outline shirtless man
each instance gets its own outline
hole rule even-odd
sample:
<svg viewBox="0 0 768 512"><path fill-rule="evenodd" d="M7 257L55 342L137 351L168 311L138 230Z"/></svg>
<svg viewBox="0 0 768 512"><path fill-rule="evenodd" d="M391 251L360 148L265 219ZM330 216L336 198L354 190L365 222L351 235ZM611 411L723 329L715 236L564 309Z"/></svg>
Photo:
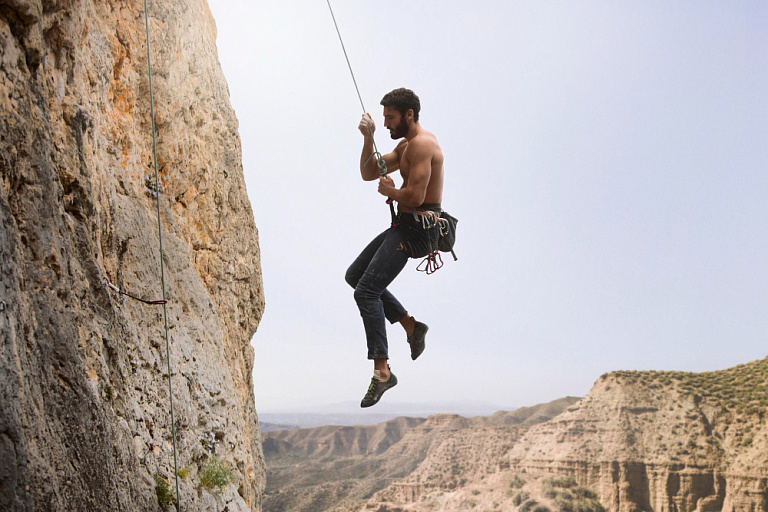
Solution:
<svg viewBox="0 0 768 512"><path fill-rule="evenodd" d="M413 361L423 352L428 326L414 319L386 288L404 267L410 257L400 221L413 216L413 211L440 211L443 186L443 153L435 135L421 127L419 120L420 103L418 97L409 89L396 89L385 95L382 101L385 128L389 129L392 140L402 139L391 153L382 156L388 174L399 169L403 182L399 189L389 176L381 176L374 153L373 136L375 126L369 114L364 114L358 128L365 138L360 161L361 176L366 182L379 179L378 192L397 204L398 213L391 226L369 244L347 270L346 281L355 289L354 296L362 316L368 347L368 359L374 360L374 374L366 394L361 403L361 407L369 407L377 403L384 392L397 384L397 378L390 372L385 320L391 323L399 322L405 330ZM420 233L418 227L409 228L410 238L418 245L418 238L428 236L425 232Z"/></svg>

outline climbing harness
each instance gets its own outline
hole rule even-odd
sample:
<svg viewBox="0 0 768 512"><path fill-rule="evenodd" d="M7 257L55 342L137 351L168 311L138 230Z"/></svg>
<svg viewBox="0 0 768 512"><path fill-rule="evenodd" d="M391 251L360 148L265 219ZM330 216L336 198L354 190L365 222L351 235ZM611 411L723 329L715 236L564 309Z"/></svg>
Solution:
<svg viewBox="0 0 768 512"><path fill-rule="evenodd" d="M338 37L340 41L345 58L362 108L363 114L367 113L352 69L338 25L329 0L326 1L329 8ZM373 131L369 125L368 127L373 142L374 150L370 157L366 161L363 167L367 166L373 156L376 156L380 176L387 176L387 167L380 152L378 151L375 140L373 136Z"/></svg>
<svg viewBox="0 0 768 512"><path fill-rule="evenodd" d="M106 278L106 283L107 287L119 294L120 294L149 305L157 305L166 304L167 300L164 299L160 300L148 300L140 298L131 294L127 292L123 291L114 285Z"/></svg>
<svg viewBox="0 0 768 512"><path fill-rule="evenodd" d="M404 249L411 258L425 258L417 265L416 270L430 275L443 267L443 261L440 252L451 252L455 262L458 259L453 249L453 245L455 241L455 231L457 220L436 204L422 205L421 209L414 210L411 215L413 220L408 217L401 217L408 214L402 212L398 215L395 211L394 206L390 202L390 209L392 220L392 227L398 228L403 238Z"/></svg>

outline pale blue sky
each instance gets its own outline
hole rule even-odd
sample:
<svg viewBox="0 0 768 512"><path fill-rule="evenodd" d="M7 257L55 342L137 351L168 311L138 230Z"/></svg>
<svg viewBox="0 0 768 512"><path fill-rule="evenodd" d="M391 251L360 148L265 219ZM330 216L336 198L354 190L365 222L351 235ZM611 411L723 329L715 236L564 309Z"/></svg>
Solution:
<svg viewBox="0 0 768 512"><path fill-rule="evenodd" d="M417 273L412 261L391 288L412 314L431 326L424 355L413 363L399 326L390 328L391 364L401 383L383 398L394 403L483 399L510 408L585 393L603 372L625 369L708 371L768 356L768 3L755 1L388 1L333 0L332 4L366 107L381 128L380 96L399 86L413 88L422 99L421 125L437 134L446 155L445 208L459 218L457 262L450 261L432 277ZM218 28L217 48L240 125L246 182L260 236L267 309L254 339L256 408L260 413L361 399L371 375L361 320L343 273L372 237L387 227L389 213L374 184L360 181L358 163L362 137L356 128L362 111L325 0L209 0ZM394 143L380 127L376 138L381 150L391 150Z"/></svg>

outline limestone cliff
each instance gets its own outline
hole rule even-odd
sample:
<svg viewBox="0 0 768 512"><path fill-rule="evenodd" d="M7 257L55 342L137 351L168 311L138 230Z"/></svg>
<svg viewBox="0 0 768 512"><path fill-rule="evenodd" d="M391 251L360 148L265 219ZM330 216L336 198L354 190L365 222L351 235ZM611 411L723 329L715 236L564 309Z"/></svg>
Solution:
<svg viewBox="0 0 768 512"><path fill-rule="evenodd" d="M768 511L768 362L767 358L725 370L698 374L682 372L614 372L602 376L585 398L551 421L531 428L509 454L510 468L517 471L573 476L580 484L596 490L602 504L612 511L698 512L713 511Z"/></svg>
<svg viewBox="0 0 768 512"><path fill-rule="evenodd" d="M254 355L250 343L264 308L257 233L244 184L238 127L215 49L216 28L205 0L149 1L149 10L160 183L154 183L151 122L143 0L0 0L0 342L0 510L159 510L153 475L174 476L163 308L124 298L106 287L106 280L136 296L158 300L162 294L155 194L159 190L173 389L179 454L181 500L183 510L259 510L265 475L251 376ZM233 482L217 494L200 485L199 471L213 454L232 470Z"/></svg>

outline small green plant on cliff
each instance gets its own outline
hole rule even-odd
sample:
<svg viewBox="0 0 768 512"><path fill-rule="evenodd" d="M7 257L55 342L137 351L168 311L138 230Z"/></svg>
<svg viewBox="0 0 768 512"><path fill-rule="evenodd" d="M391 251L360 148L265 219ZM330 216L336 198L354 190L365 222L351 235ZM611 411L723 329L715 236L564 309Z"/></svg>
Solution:
<svg viewBox="0 0 768 512"><path fill-rule="evenodd" d="M509 487L512 489L520 489L524 486L525 482L525 480L524 479L520 477L520 475L516 473L513 478L510 482Z"/></svg>
<svg viewBox="0 0 768 512"><path fill-rule="evenodd" d="M106 398L111 401L113 399L114 395L114 390L112 386L108 384L107 384L104 389Z"/></svg>
<svg viewBox="0 0 768 512"><path fill-rule="evenodd" d="M565 477L556 477L546 478L542 480L542 486L549 486L557 488L570 488L578 485L578 482L572 477L569 476Z"/></svg>
<svg viewBox="0 0 768 512"><path fill-rule="evenodd" d="M557 509L563 512L604 512L604 508L597 499L596 494L590 490L582 487L575 487L569 491L565 491L557 496L554 500L555 505Z"/></svg>
<svg viewBox="0 0 768 512"><path fill-rule="evenodd" d="M577 499L593 500L597 500L598 498L597 494L592 490L582 486L577 486L570 490Z"/></svg>
<svg viewBox="0 0 768 512"><path fill-rule="evenodd" d="M206 432L202 434L201 440L201 444L206 451L206 452L210 454L215 454L216 450L217 441L214 433L212 432Z"/></svg>
<svg viewBox="0 0 768 512"><path fill-rule="evenodd" d="M513 497L513 502L515 506L518 506L529 499L529 493L525 491L520 491Z"/></svg>
<svg viewBox="0 0 768 512"><path fill-rule="evenodd" d="M220 461L217 457L211 457L205 464L200 472L200 480L203 486L209 489L217 489L219 490L233 481L232 471L224 461Z"/></svg>
<svg viewBox="0 0 768 512"><path fill-rule="evenodd" d="M164 187L162 183L158 181L153 177L148 174L145 178L145 191L146 195L150 197L157 198L160 193L161 195L164 191Z"/></svg>
<svg viewBox="0 0 768 512"><path fill-rule="evenodd" d="M175 496L167 479L162 476L158 471L153 474L155 482L155 490L159 505L163 510L167 510L168 507L175 505L176 501Z"/></svg>
<svg viewBox="0 0 768 512"><path fill-rule="evenodd" d="M589 488L578 485L578 482L572 477L552 477L542 479L542 492L545 497L552 500L557 510L561 512L604 512L604 509L598 500L597 494Z"/></svg>

